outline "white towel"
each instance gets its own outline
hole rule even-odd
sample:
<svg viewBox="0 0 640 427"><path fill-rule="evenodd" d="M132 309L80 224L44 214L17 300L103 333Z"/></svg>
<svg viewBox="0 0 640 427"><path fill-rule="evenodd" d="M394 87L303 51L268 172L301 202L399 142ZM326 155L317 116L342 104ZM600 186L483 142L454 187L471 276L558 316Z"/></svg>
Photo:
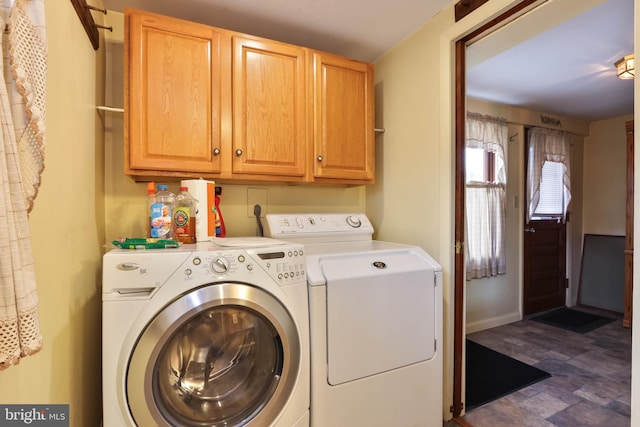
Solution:
<svg viewBox="0 0 640 427"><path fill-rule="evenodd" d="M46 45L44 21L44 0L16 0L12 7L9 21L10 49L7 49L6 36L2 43L4 58L2 68L6 68L7 51L10 51L12 74L16 82L4 82L5 72L0 72L0 306L0 370L19 363L21 357L33 354L42 348L42 338L39 327L37 290L28 219L28 214L33 204L40 181L40 175L44 166L44 124L46 72ZM4 11L2 22L6 22L7 0L3 0L2 11ZM10 97L10 93L19 95Z"/></svg>

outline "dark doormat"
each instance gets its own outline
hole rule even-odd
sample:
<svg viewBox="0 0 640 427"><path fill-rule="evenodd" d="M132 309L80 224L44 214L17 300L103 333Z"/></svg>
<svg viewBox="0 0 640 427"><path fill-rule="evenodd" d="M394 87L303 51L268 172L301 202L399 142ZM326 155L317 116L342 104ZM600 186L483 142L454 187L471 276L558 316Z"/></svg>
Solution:
<svg viewBox="0 0 640 427"><path fill-rule="evenodd" d="M467 339L466 344L466 400L465 405L467 410L477 407L521 389L551 376L549 373L512 358L481 345Z"/></svg>
<svg viewBox="0 0 640 427"><path fill-rule="evenodd" d="M530 318L531 320L558 327L567 330L583 334L614 321L615 319L564 307L544 314L543 315Z"/></svg>

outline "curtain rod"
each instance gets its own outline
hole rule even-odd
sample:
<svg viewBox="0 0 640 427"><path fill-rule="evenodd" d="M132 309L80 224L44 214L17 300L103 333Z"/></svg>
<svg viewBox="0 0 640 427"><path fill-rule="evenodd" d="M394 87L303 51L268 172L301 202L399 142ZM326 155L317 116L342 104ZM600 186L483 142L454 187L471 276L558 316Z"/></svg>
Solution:
<svg viewBox="0 0 640 427"><path fill-rule="evenodd" d="M82 24L89 38L94 50L98 50L99 46L99 41L98 28L113 31L112 27L103 26L103 25L96 24L90 11L95 10L107 14L107 10L98 8L87 4L85 0L71 0L71 1Z"/></svg>

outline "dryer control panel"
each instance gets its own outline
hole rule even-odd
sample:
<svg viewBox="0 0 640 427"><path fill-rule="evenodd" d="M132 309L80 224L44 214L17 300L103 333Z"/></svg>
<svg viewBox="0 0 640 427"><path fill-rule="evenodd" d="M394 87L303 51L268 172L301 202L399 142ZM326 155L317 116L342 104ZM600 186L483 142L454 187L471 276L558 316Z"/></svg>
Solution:
<svg viewBox="0 0 640 427"><path fill-rule="evenodd" d="M312 213L310 214L267 214L266 219L265 236L279 239L306 242L321 241L327 238L333 242L338 241L371 240L374 230L371 223L365 214L361 213Z"/></svg>

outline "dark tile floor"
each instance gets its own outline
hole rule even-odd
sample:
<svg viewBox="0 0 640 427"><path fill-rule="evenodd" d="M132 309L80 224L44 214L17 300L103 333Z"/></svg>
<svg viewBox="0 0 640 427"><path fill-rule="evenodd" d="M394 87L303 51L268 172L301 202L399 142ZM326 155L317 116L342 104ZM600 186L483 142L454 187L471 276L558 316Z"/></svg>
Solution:
<svg viewBox="0 0 640 427"><path fill-rule="evenodd" d="M630 425L631 370L631 330L622 327L622 319L617 320L585 334L579 334L530 320L526 320L468 335L469 339L549 372L552 377L470 411L462 419L474 427L511 427L515 425L535 427L613 427ZM442 424L447 427L458 426L453 421ZM602 313L610 317L612 313ZM586 311L599 312L582 308Z"/></svg>

